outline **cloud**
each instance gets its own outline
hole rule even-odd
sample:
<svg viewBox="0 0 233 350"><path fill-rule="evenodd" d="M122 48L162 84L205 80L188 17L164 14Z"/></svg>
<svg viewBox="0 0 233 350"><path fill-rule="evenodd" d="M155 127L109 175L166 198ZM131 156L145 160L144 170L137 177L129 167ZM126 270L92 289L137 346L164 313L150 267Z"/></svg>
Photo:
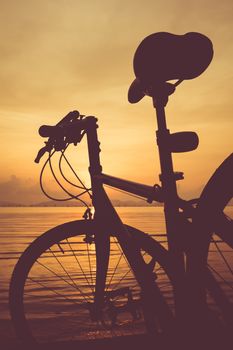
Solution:
<svg viewBox="0 0 233 350"><path fill-rule="evenodd" d="M6 177L13 173L18 176L0 184L0 192L5 201L8 198L15 199L17 194L19 200L32 201L42 198L38 184L25 178L37 173L31 162L41 145L41 140L36 135L38 127L42 124L55 124L64 113L77 108L81 113L94 114L99 118L99 132L101 144L103 163L108 172L127 178L136 177L132 180L151 183L157 170L151 165L155 163L153 141L155 124L154 117L149 98L145 98L140 104L130 106L127 102L127 89L133 77L132 59L136 47L145 36L157 31L165 31L181 34L190 31L199 31L209 36L214 44L215 53L213 61L207 71L197 79L184 82L170 99L167 112L170 131L194 130L200 134L199 160L195 163L179 164L180 169L191 175L191 170L195 172L194 182L196 187L204 182L210 169L207 159L216 164L232 149L232 67L232 12L233 2L229 0L213 0L189 2L182 0L153 1L123 0L84 1L78 0L44 0L38 1L23 0L19 1L2 1L0 16L0 69L1 91L0 98L1 132L0 147L3 154L1 158L2 176ZM144 173L140 174L139 169L143 169Z"/></svg>
<svg viewBox="0 0 233 350"><path fill-rule="evenodd" d="M12 174L8 181L0 182L0 204L9 203L13 203L27 205L36 204L50 200L43 194L39 183L32 179L28 178L20 178ZM54 198L66 198L69 196L59 189L54 180L48 179L43 180L43 186L46 192L47 193ZM69 191L74 194L78 194L80 190L74 189L74 188L66 184L63 179L62 185Z"/></svg>
<svg viewBox="0 0 233 350"><path fill-rule="evenodd" d="M228 0L222 1L220 5L215 1L197 1L191 4L183 0L153 1L147 0L142 3L137 1L83 1L73 0L41 1L33 2L26 0L18 2L3 2L1 9L0 33L1 47L0 68L0 77L4 88L0 96L2 108L26 108L26 106L45 108L49 105L61 105L78 99L87 100L92 96L91 100L96 98L100 100L113 96L112 88L128 85L133 75L132 60L135 49L143 37L153 32L162 30L175 32L180 34L191 30L197 30L205 32L212 37L217 50L216 60L224 55L227 62L220 62L218 79L227 67L231 68L232 43L230 35L232 28L231 14L232 2ZM115 94L113 98L120 100L121 94Z"/></svg>
<svg viewBox="0 0 233 350"><path fill-rule="evenodd" d="M7 181L3 182L0 183L0 194L1 202L9 202L21 204L30 204L41 201L43 197L40 190L39 185L31 179L21 179L17 177L13 174Z"/></svg>

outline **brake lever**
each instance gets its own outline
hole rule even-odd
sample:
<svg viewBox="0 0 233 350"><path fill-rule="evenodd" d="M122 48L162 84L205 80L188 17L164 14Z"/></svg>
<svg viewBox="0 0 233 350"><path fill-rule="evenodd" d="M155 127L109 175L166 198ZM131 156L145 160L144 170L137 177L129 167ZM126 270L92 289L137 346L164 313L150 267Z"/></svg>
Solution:
<svg viewBox="0 0 233 350"><path fill-rule="evenodd" d="M52 150L53 146L52 142L50 141L44 143L47 144L39 150L37 156L34 161L35 163L39 163L41 158L42 158L42 157L46 152L50 152Z"/></svg>
<svg viewBox="0 0 233 350"><path fill-rule="evenodd" d="M72 111L70 112L57 123L56 126L61 126L68 123L73 122L73 121L78 119L80 117L80 113L77 111Z"/></svg>

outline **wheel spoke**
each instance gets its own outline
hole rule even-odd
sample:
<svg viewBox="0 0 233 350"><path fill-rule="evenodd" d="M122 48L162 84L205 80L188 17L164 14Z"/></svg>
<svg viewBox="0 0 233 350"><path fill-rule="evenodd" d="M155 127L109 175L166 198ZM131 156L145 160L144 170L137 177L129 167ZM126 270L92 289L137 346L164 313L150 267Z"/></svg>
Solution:
<svg viewBox="0 0 233 350"><path fill-rule="evenodd" d="M78 303L75 301L69 298L68 298L62 294L53 289L49 287L43 283L38 281L31 277L28 277L28 280L32 281L32 282L37 284L57 295L76 305L84 304L82 303ZM25 295L29 295L31 294L25 293ZM32 296L35 297L35 295Z"/></svg>
<svg viewBox="0 0 233 350"><path fill-rule="evenodd" d="M127 263L127 264L129 267L129 269L127 271L120 279L114 287L116 289L120 284L128 275L131 272L133 275L133 272L129 264L127 259L125 257L125 255L124 255L122 250L119 244L119 242L116 242L117 245L118 243L119 249L120 250L122 255L123 255L123 257ZM145 256L147 253L148 252L144 252L142 255L142 257L146 257ZM158 271L160 269L159 267Z"/></svg>
<svg viewBox="0 0 233 350"><path fill-rule="evenodd" d="M85 298L86 301L88 301L88 300L84 294L83 293L78 286L71 283L58 274L50 268L45 265L37 260L36 261L37 263L42 266L49 271L54 275L65 282L65 283L69 285L73 288L79 291L81 295Z"/></svg>
<svg viewBox="0 0 233 350"><path fill-rule="evenodd" d="M230 273L233 275L233 271L231 267L228 262L223 253L220 249L218 244L214 239L213 242L214 243L216 248L218 252L222 258Z"/></svg>
<svg viewBox="0 0 233 350"><path fill-rule="evenodd" d="M129 269L120 279L114 287L116 289L125 278L131 271L131 269Z"/></svg>
<svg viewBox="0 0 233 350"><path fill-rule="evenodd" d="M233 290L233 285L232 285L223 277L222 276L217 270L208 264L208 266L221 280Z"/></svg>
<svg viewBox="0 0 233 350"><path fill-rule="evenodd" d="M90 256L89 243L86 243L88 255L88 260L90 273L91 281L92 285L94 285L94 282L92 273L92 269ZM94 294L94 289L92 289L92 290Z"/></svg>
<svg viewBox="0 0 233 350"><path fill-rule="evenodd" d="M115 242L118 246L119 249L123 255L123 257L130 270L131 270L131 267L124 253L123 252L121 247L119 243L115 237L114 238Z"/></svg>
<svg viewBox="0 0 233 350"><path fill-rule="evenodd" d="M69 242L67 238L66 240L75 258L76 262L77 262L79 267L82 272L85 279L90 288L91 288L92 292L93 294L94 292L93 287L91 286L89 281L83 269L81 264L78 259L78 258L73 249L71 246L70 242Z"/></svg>
<svg viewBox="0 0 233 350"><path fill-rule="evenodd" d="M50 247L49 250L52 254L65 273L71 281L76 289L78 289L76 282L74 281L72 277L60 261L55 254L51 249Z"/></svg>
<svg viewBox="0 0 233 350"><path fill-rule="evenodd" d="M123 252L121 252L120 257L119 257L114 269L114 270L111 276L110 280L106 289L107 292L109 288L110 288L111 284L116 272L122 258L123 254Z"/></svg>

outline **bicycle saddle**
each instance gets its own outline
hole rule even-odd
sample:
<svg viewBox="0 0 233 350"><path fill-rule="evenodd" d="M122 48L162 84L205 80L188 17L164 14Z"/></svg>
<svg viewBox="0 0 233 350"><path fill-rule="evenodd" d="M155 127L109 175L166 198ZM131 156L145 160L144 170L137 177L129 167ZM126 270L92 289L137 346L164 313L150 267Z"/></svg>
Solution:
<svg viewBox="0 0 233 350"><path fill-rule="evenodd" d="M139 45L135 53L133 62L134 72L136 76L136 81L134 81L130 88L129 95L129 102L133 103L137 102L145 95L144 90L146 90L153 85L175 79L182 80L192 79L203 73L210 63L213 56L213 47L210 39L202 34L194 32L187 33L183 35L177 35L165 32L160 32L149 35Z"/></svg>

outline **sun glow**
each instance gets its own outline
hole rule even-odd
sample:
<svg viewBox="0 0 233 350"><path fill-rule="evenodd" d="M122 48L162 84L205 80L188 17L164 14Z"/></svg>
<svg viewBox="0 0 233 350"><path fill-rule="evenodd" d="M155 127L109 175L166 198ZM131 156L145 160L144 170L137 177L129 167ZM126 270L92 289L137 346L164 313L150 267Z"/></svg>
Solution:
<svg viewBox="0 0 233 350"><path fill-rule="evenodd" d="M197 2L190 4L183 1L153 2L149 0L141 4L126 0L121 10L115 1L103 1L101 5L93 2L90 10L88 3L77 1L69 3L61 2L31 2L24 0L19 3L15 2L12 9L12 2L2 4L2 17L0 22L3 48L0 60L2 84L1 99L1 159L0 194L3 199L13 201L16 193L19 202L34 203L41 200L38 182L40 165L35 165L33 161L38 151L43 145L43 141L37 134L38 128L44 124L54 125L71 110L78 109L80 113L98 116L98 131L101 144L101 162L105 173L140 182L151 184L158 182L159 164L154 137L156 127L155 116L150 99L146 98L136 105L130 105L127 101L127 90L134 77L132 65L135 49L144 37L154 32L163 31L178 34L183 34L189 31L197 31L206 35L212 40L214 48L214 58L206 72L196 79L186 81L179 86L175 94L171 96L167 108L167 120L170 131L194 131L199 135L200 143L198 150L191 153L175 155L174 159L175 169L185 171L185 180L179 186L182 194L187 197L198 195L211 174L219 164L232 150L232 84L231 80L233 47L231 38L232 28L232 2L228 0L221 2L207 0L205 4ZM84 143L69 153L69 158L76 169L81 172L85 185L89 186L87 151ZM63 164L72 180L75 175ZM116 16L119 10L121 15Z"/></svg>

